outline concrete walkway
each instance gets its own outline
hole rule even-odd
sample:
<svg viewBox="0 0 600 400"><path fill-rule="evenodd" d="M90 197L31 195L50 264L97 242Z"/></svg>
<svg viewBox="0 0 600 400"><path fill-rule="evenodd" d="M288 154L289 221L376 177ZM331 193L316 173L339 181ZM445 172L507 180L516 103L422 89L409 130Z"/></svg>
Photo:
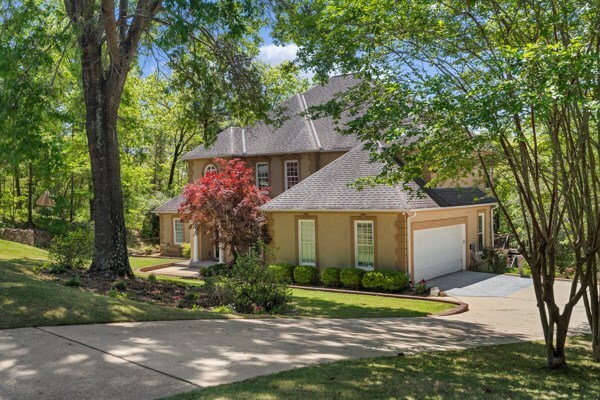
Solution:
<svg viewBox="0 0 600 400"><path fill-rule="evenodd" d="M411 352L453 349L518 341L541 339L541 330L531 285L502 297L464 297L471 307L469 312L449 317L333 320L317 319L223 320L179 321L31 328L0 331L0 399L154 399L200 387L216 385L312 364L351 358L393 356L400 352ZM572 332L587 331L584 310L578 306L572 321ZM563 297L568 290L568 282L557 282L557 292Z"/></svg>

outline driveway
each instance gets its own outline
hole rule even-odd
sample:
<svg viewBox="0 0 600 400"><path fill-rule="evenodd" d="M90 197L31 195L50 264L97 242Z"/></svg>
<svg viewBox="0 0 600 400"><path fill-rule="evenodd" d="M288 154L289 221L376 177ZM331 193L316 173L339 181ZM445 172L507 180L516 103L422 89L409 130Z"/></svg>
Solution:
<svg viewBox="0 0 600 400"><path fill-rule="evenodd" d="M493 275L477 276L448 276L437 283L449 292L463 290L461 299L469 303L471 311L454 316L425 318L328 320L323 319L219 320L130 323L17 329L0 331L0 399L77 399L84 398L113 399L153 399L201 387L236 381L302 366L351 358L386 356L422 351L455 349L483 345L541 339L541 331L531 285L516 290L524 281L506 283L510 287L496 292L500 297L485 296L484 287L499 285L504 281ZM579 307L573 315L572 331L586 331L585 316ZM568 282L557 282L557 292L563 296L568 290ZM471 297L464 293L478 294Z"/></svg>

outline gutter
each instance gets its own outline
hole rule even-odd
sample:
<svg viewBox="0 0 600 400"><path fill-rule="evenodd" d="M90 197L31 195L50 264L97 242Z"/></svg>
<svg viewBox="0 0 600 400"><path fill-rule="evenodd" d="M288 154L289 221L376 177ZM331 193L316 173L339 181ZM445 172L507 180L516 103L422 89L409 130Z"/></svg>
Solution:
<svg viewBox="0 0 600 400"><path fill-rule="evenodd" d="M359 209L309 209L305 208L283 209L273 209L260 207L264 212L301 212L305 213L312 212L363 212L361 213L370 212L390 212L401 213L429 211L440 211L452 209L466 208L470 208L486 206L497 204L498 203L483 203L479 204L460 206L441 207L433 208L407 209L375 209L371 208ZM272 201L276 199L277 198L270 200Z"/></svg>

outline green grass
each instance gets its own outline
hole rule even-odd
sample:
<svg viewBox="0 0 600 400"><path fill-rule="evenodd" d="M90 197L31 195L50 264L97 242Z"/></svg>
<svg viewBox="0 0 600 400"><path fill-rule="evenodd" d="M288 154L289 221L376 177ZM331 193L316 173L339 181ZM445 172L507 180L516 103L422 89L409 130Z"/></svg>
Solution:
<svg viewBox="0 0 600 400"><path fill-rule="evenodd" d="M598 399L600 392L600 364L590 361L591 346L587 338L578 337L568 340L569 369L561 371L553 371L545 368L544 346L540 343L523 343L483 347L468 350L426 353L402 357L353 360L302 368L232 384L223 385L173 396L169 400L252 399L286 400L353 399L560 399Z"/></svg>
<svg viewBox="0 0 600 400"><path fill-rule="evenodd" d="M126 299L119 299L89 292L79 288L68 287L54 282L42 279L33 272L33 268L40 265L46 257L46 251L19 244L0 240L0 307L2 314L0 321L0 329L23 327L118 322L219 318L223 315L194 310L172 308L138 302Z"/></svg>
<svg viewBox="0 0 600 400"><path fill-rule="evenodd" d="M349 294L298 289L292 289L293 305L297 311L299 316L304 316L328 318L372 318L395 317L418 317L443 312L455 307L456 305L436 302L355 294Z"/></svg>
<svg viewBox="0 0 600 400"><path fill-rule="evenodd" d="M181 262L185 260L174 258L168 258L146 257L130 257L130 263L131 267L134 271L146 267L158 265L163 264Z"/></svg>

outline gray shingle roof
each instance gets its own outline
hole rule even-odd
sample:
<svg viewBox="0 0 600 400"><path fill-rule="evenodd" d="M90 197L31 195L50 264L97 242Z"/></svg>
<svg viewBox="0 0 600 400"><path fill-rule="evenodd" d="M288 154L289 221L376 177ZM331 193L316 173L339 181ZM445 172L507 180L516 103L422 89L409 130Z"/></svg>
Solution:
<svg viewBox="0 0 600 400"><path fill-rule="evenodd" d="M166 202L152 211L154 213L177 213L181 204L182 204L185 199L182 193Z"/></svg>
<svg viewBox="0 0 600 400"><path fill-rule="evenodd" d="M226 129L218 135L213 145L206 149L203 144L182 156L183 160L229 156L246 156L271 154L302 153L320 151L343 151L352 149L360 143L356 135L341 135L336 128L342 128L347 121L348 116L342 116L339 121L335 121L330 117L324 117L313 120L304 115L307 109L311 107L324 104L333 99L337 93L341 93L360 82L351 76L331 77L327 84L323 86L316 86L301 94L296 95L285 101L281 106L283 113L280 127L260 121L251 127L241 128L234 127Z"/></svg>
<svg viewBox="0 0 600 400"><path fill-rule="evenodd" d="M495 202L478 189L474 188L456 188L430 189L420 190L423 183L410 182L406 185L398 185L394 186L380 185L359 190L348 186L359 178L379 175L384 164L376 162L370 162L369 152L365 150L360 145L346 154L273 199L262 207L263 211L286 210L391 210L405 211L410 210L476 204L478 199L485 198L484 205Z"/></svg>

